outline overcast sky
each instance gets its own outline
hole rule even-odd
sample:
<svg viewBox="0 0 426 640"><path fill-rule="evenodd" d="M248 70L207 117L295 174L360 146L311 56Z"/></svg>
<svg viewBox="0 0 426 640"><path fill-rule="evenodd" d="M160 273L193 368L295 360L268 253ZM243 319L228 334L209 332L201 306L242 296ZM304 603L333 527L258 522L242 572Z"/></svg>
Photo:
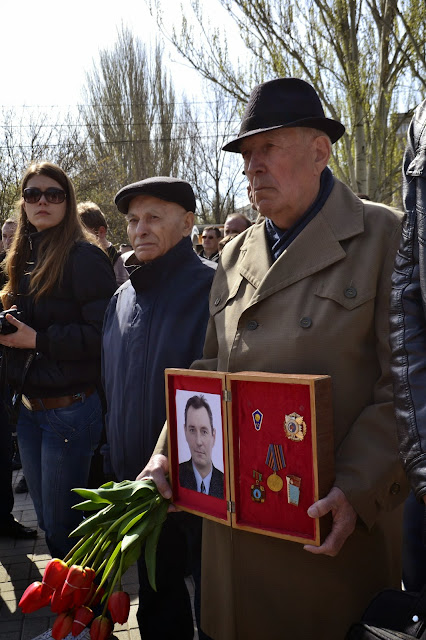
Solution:
<svg viewBox="0 0 426 640"><path fill-rule="evenodd" d="M160 35L155 21L151 16L144 0L72 0L68 3L49 0L11 0L2 2L1 12L0 59L0 106L43 106L58 105L65 108L82 102L81 90L85 82L85 72L91 70L100 50L113 46L117 38L117 30L123 24L148 45ZM177 60L177 54L171 53L176 62L169 62L176 91L184 89L189 96L200 89L199 75ZM214 15L226 29L235 29L222 8L213 0L201 0L207 9L214 10ZM177 0L163 0L167 18L179 26L181 18L181 2ZM167 59L172 50L166 52ZM188 0L184 0L182 4L187 5Z"/></svg>

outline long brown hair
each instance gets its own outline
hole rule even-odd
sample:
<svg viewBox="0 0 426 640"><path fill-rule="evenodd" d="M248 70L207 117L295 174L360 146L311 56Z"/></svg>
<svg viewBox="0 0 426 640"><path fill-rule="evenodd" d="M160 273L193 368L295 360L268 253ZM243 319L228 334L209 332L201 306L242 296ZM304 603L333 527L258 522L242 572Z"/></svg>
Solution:
<svg viewBox="0 0 426 640"><path fill-rule="evenodd" d="M39 246L36 264L31 274L30 279L29 293L33 295L35 300L50 293L62 280L64 266L75 242L85 240L90 242L89 236L82 227L77 212L76 198L73 184L66 174L59 166L46 162L38 162L31 165L24 174L21 186L21 197L17 204L18 222L12 245L6 257L6 268L8 280L0 294L4 308L8 308L15 303L20 281L27 269L27 265L31 252L29 233L36 230L29 222L24 209L23 191L30 178L37 174L49 177L59 183L66 193L66 209L65 216L59 224L49 229L41 241Z"/></svg>

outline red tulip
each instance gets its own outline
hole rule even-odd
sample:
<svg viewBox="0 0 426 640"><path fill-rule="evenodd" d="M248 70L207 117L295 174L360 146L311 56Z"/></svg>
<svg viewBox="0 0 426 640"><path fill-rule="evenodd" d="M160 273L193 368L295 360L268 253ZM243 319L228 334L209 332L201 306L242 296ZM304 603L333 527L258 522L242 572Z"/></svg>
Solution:
<svg viewBox="0 0 426 640"><path fill-rule="evenodd" d="M51 635L54 640L63 640L71 631L73 624L73 620L72 616L68 613L60 613L56 619L54 623L51 631Z"/></svg>
<svg viewBox="0 0 426 640"><path fill-rule="evenodd" d="M65 580L62 587L62 597L69 595L74 593L74 591L82 586L86 586L85 583L87 579L86 577L86 573L83 567L79 565L72 565L69 569Z"/></svg>
<svg viewBox="0 0 426 640"><path fill-rule="evenodd" d="M61 559L55 558L48 562L44 571L42 582L43 586L43 591L48 591L49 586L53 590L59 588L61 588L67 576L68 572L68 566Z"/></svg>
<svg viewBox="0 0 426 640"><path fill-rule="evenodd" d="M78 607L84 604L88 601L89 596L93 593L92 590L93 581L96 576L95 570L87 566L84 570L85 576L83 581L81 585L77 588L74 591L73 601L75 606Z"/></svg>
<svg viewBox="0 0 426 640"><path fill-rule="evenodd" d="M89 608L85 606L81 606L76 610L72 627L72 635L75 636L79 635L83 630L90 622L93 619L94 615L93 611Z"/></svg>
<svg viewBox="0 0 426 640"><path fill-rule="evenodd" d="M124 624L127 620L129 615L130 609L130 598L129 594L123 591L116 591L109 597L108 602L108 609L110 612L112 619L114 623Z"/></svg>
<svg viewBox="0 0 426 640"><path fill-rule="evenodd" d="M49 604L52 596L52 591L43 593L43 586L41 582L37 581L29 585L23 594L19 602L19 606L24 614L31 613Z"/></svg>
<svg viewBox="0 0 426 640"><path fill-rule="evenodd" d="M58 614L67 611L73 607L73 594L70 594L64 597L62 595L61 588L57 588L53 594L51 601L51 608L52 612Z"/></svg>
<svg viewBox="0 0 426 640"><path fill-rule="evenodd" d="M106 640L109 636L113 630L113 626L111 622L107 617L103 616L99 616L93 620L90 629L90 636L91 640Z"/></svg>

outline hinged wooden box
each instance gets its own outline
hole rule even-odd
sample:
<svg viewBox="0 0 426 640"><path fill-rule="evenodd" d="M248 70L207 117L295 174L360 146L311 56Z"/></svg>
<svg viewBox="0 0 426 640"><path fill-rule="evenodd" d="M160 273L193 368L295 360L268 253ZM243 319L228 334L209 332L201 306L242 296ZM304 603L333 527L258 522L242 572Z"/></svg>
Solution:
<svg viewBox="0 0 426 640"><path fill-rule="evenodd" d="M307 514L308 507L329 492L334 480L334 460L331 385L330 376L273 374L256 372L227 373L168 368L165 372L169 446L170 474L174 504L182 509L236 528L307 544L320 545L330 528L330 519L312 519Z"/></svg>

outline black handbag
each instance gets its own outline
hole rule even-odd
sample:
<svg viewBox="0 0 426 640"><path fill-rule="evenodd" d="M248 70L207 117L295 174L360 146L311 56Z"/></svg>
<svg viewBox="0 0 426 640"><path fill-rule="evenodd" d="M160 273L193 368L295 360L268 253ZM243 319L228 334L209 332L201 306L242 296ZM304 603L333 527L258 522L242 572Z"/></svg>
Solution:
<svg viewBox="0 0 426 640"><path fill-rule="evenodd" d="M361 621L352 625L347 634L345 640L410 640L415 639L426 640L426 588L419 593L415 593L392 589L385 590L376 595L368 606L362 617Z"/></svg>

